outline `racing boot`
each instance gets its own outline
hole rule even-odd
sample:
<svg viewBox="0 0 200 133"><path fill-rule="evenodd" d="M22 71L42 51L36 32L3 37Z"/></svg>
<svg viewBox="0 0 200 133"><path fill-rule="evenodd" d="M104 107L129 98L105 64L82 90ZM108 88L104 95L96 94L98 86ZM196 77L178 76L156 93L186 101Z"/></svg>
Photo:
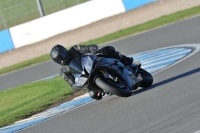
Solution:
<svg viewBox="0 0 200 133"><path fill-rule="evenodd" d="M88 89L88 92L91 98L97 100L101 100L103 96L104 95L100 92L98 92L91 90Z"/></svg>
<svg viewBox="0 0 200 133"><path fill-rule="evenodd" d="M126 57L125 55L121 55L120 59L119 60L124 64L128 66L130 66L133 62L133 58L131 57Z"/></svg>

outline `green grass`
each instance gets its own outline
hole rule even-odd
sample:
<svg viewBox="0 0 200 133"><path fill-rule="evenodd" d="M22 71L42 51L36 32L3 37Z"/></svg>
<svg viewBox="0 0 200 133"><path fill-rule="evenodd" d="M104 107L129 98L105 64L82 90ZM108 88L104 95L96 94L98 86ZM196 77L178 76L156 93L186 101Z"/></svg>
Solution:
<svg viewBox="0 0 200 133"><path fill-rule="evenodd" d="M200 6L199 6L186 10L182 11L169 15L164 16L159 18L142 24L125 29L108 35L104 36L100 38L81 43L82 44L88 45L91 44L100 44L117 39L143 31L147 30L167 24L181 20L195 15L200 14ZM38 63L46 61L50 59L50 58L49 54L45 54L45 55L26 61L20 63L4 68L0 70L0 74L6 73L11 71L15 70L32 65Z"/></svg>
<svg viewBox="0 0 200 133"><path fill-rule="evenodd" d="M36 0L0 0L0 31L14 26L40 17L39 11L37 5ZM78 4L88 1L89 0L78 0L80 1L72 0L41 0L45 14L46 15L53 13L60 10L65 9Z"/></svg>
<svg viewBox="0 0 200 133"><path fill-rule="evenodd" d="M0 103L1 107L0 108L0 127L10 124L16 121L36 113L43 110L50 105L60 100L65 98L69 95L73 93L73 91L61 77L57 77L46 81L41 81L33 83L27 84L10 89L2 91L0 91L0 99L1 97ZM107 35L103 37L83 43L88 45L92 43L101 44L113 40L126 36L139 32L160 26L166 24L174 22L189 17L196 15L200 13L200 6L194 8L183 11L170 15L164 16L162 17L137 26L131 27L112 34ZM4 73L37 63L45 61L50 59L49 54L47 54L40 57L27 61L0 70L0 74Z"/></svg>
<svg viewBox="0 0 200 133"><path fill-rule="evenodd" d="M44 110L50 105L65 98L69 95L73 94L73 91L64 80L60 77L56 77L56 78L48 80L41 81L27 84L10 89L2 91L0 91L0 99L1 97L0 104L0 127L5 126L14 122L21 119L34 114L43 110Z"/></svg>

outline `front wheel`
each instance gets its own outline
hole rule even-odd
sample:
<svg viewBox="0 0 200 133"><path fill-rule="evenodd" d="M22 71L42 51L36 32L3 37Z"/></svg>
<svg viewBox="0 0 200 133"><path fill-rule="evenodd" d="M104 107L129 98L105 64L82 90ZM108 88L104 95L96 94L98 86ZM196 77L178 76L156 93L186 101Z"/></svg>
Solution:
<svg viewBox="0 0 200 133"><path fill-rule="evenodd" d="M126 87L123 83L119 83L112 81L109 80L111 79L105 79L104 77L100 76L98 76L95 80L95 84L100 88L103 90L105 90L105 91L113 94L119 96L123 97L127 97L132 95L132 90Z"/></svg>
<svg viewBox="0 0 200 133"><path fill-rule="evenodd" d="M140 84L140 87L146 88L152 85L153 81L153 78L151 74L145 70L141 68L140 67L139 71L138 71L142 78L143 79Z"/></svg>

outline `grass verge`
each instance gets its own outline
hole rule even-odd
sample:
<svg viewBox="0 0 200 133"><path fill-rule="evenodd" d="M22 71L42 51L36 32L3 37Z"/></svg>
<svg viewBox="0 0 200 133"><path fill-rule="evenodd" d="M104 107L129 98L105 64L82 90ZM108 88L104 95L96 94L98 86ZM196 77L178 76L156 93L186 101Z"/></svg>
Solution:
<svg viewBox="0 0 200 133"><path fill-rule="evenodd" d="M196 7L182 11L169 15L164 16L159 18L142 24L125 29L108 35L102 37L97 39L91 40L87 42L81 43L82 44L88 45L93 43L94 44L101 44L107 42L124 37L132 34L147 30L167 24L174 22L190 17L200 14L200 6L198 6ZM20 63L4 68L0 70L0 74L6 73L11 71L15 70L32 65L38 63L46 61L50 59L49 53L39 57L26 61Z"/></svg>
<svg viewBox="0 0 200 133"><path fill-rule="evenodd" d="M67 97L73 93L72 89L69 87L61 77L57 77L46 81L41 81L33 83L27 84L10 89L2 91L0 91L0 95L1 99L0 104L1 105L0 112L0 127L11 124L16 121L44 110L50 105L59 101ZM164 16L154 20L132 27L128 28L112 34L107 35L103 37L83 43L87 45L93 43L100 44L117 39L133 34L139 32L160 26L166 24L178 21L179 20L199 14L200 14L200 6L198 6L193 8L183 11L178 12L171 15ZM41 62L46 61L50 59L49 54L47 54L40 57L17 64L0 70L0 74L8 72L34 64Z"/></svg>
<svg viewBox="0 0 200 133"><path fill-rule="evenodd" d="M38 8L36 0L19 0L15 1L11 0L0 0L0 30L7 29L10 27L12 27L35 19L40 18L40 14ZM88 1L90 0L42 0L41 3L42 1L43 8L45 15L49 15L49 14L68 8Z"/></svg>
<svg viewBox="0 0 200 133"><path fill-rule="evenodd" d="M0 96L1 98L0 103L1 107L0 108L0 127L8 125L18 120L25 118L42 111L46 109L46 108L54 103L59 101L73 94L73 91L64 80L60 77L57 77L52 79L30 83L6 90L0 92Z"/></svg>

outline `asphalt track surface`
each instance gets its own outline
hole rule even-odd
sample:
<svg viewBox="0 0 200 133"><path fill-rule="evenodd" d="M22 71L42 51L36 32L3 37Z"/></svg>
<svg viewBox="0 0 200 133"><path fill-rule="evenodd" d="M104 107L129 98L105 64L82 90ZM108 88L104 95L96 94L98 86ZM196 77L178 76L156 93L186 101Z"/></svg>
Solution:
<svg viewBox="0 0 200 133"><path fill-rule="evenodd" d="M117 96L106 97L102 100L89 103L74 110L60 115L20 131L20 133L79 133L77 132L86 133L154 133L193 133L200 130L200 61L200 51L194 55L179 63L169 68L154 75L154 83L152 87L146 89L142 89L135 92L135 95L127 98L115 97ZM193 18L169 25L136 35L105 44L107 45L111 45L124 54L128 55L154 49L182 44L200 43L200 16ZM4 84L9 77L16 77L18 80L20 75L26 80L17 84L29 82L53 75L58 73L58 66L56 66L51 62L46 62L41 64L17 71L10 74L1 76L0 81L4 78ZM17 83L13 84L8 81L6 82L11 86L15 86ZM5 88L9 87L5 84ZM30 79L27 77L33 77Z"/></svg>

